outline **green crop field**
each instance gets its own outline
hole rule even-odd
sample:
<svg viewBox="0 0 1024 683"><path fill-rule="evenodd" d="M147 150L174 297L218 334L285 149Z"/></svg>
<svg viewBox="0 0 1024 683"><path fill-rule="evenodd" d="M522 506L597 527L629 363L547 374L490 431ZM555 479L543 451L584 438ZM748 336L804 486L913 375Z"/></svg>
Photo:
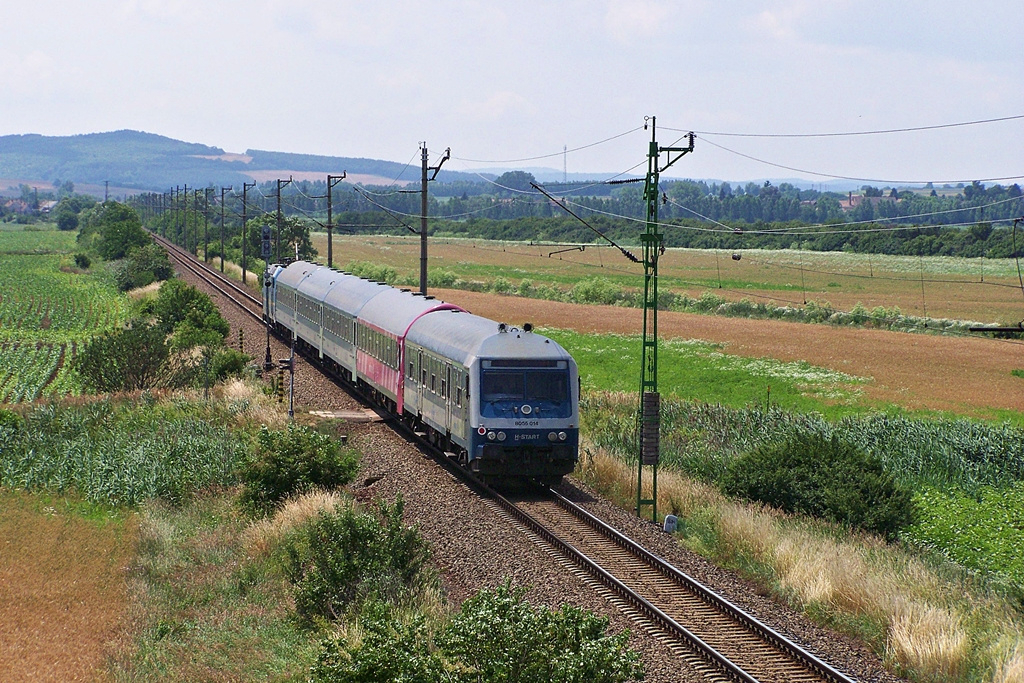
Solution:
<svg viewBox="0 0 1024 683"><path fill-rule="evenodd" d="M52 396L79 393L78 383L70 371L70 361L79 345L93 336L124 324L128 314L128 302L101 272L81 271L74 267L75 234L52 230L29 231L0 229L0 404L34 400L41 396Z"/></svg>

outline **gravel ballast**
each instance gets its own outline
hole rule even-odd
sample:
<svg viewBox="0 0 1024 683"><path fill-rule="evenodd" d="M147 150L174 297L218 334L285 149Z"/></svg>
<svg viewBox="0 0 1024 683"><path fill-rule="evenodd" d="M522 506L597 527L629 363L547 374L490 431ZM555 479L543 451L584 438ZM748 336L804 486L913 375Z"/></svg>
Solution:
<svg viewBox="0 0 1024 683"><path fill-rule="evenodd" d="M691 667L659 639L629 617L609 596L545 549L492 504L480 498L383 422L343 424L340 428L348 433L349 442L363 452L362 468L352 490L360 501L404 499L407 522L417 525L431 548L432 558L447 597L455 606L482 588L492 588L507 582L527 588L529 601L553 607L567 603L608 616L613 631L629 628L632 646L642 653L647 671L646 681L687 683L706 680L701 673ZM858 642L815 625L795 611L764 596L756 586L686 550L655 526L613 505L574 481L566 480L561 492L683 571L704 583L787 637L804 646L844 673L866 683L902 681L885 670L877 657ZM296 364L295 404L297 413L314 410L359 410L359 403L300 357ZM186 272L180 277L210 294L231 327L230 344L237 345L238 329L244 330L244 350L261 363L265 354L266 328ZM287 357L288 347L271 338L271 357L275 360Z"/></svg>

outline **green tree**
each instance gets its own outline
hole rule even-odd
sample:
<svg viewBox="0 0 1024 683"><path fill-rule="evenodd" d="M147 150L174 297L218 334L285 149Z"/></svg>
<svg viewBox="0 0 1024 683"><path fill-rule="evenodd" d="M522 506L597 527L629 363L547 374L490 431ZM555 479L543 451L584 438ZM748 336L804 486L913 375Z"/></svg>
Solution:
<svg viewBox="0 0 1024 683"><path fill-rule="evenodd" d="M123 259L132 248L144 246L152 241L149 235L143 228L140 217L134 209L126 205L113 201L108 201L92 209L80 224L82 228L78 239L84 246L95 249L105 260Z"/></svg>
<svg viewBox="0 0 1024 683"><path fill-rule="evenodd" d="M59 230L64 231L72 231L78 228L79 221L78 214L68 204L60 203L54 213L55 220Z"/></svg>
<svg viewBox="0 0 1024 683"><path fill-rule="evenodd" d="M495 179L494 183L498 188L498 194L506 194L524 192L535 192L531 185L535 181L535 177L530 173L522 171L510 171L504 173Z"/></svg>
<svg viewBox="0 0 1024 683"><path fill-rule="evenodd" d="M165 335L157 326L135 320L127 328L110 332L94 338L77 354L73 362L75 369L81 377L87 389L97 392L132 391L153 387L166 375L166 363L170 354Z"/></svg>
<svg viewBox="0 0 1024 683"><path fill-rule="evenodd" d="M316 257L318 252L312 245L310 238L310 223L293 216L286 216L282 219L280 239L280 252L282 260L290 260L296 258L296 251L300 260L310 260ZM247 252L250 257L262 259L261 247L262 243L262 231L264 226L269 226L271 230L271 261L276 257L276 242L278 228L276 214L268 213L247 221Z"/></svg>
<svg viewBox="0 0 1024 683"><path fill-rule="evenodd" d="M208 296L180 279L172 278L162 284L156 298L152 304L152 313L156 319L156 325L166 335L170 335L170 349L177 351L188 350L198 346L216 348L222 346L225 338L230 333L230 327Z"/></svg>

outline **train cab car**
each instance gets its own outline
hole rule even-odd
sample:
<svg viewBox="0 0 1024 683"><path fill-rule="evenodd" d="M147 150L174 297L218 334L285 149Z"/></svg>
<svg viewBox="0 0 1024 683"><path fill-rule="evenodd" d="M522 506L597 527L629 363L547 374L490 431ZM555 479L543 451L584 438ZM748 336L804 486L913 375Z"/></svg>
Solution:
<svg viewBox="0 0 1024 683"><path fill-rule="evenodd" d="M406 386L407 408L417 407L423 420L448 438L467 468L493 484L531 479L553 486L574 469L578 456L579 421L578 404L579 379L575 361L560 345L525 326L522 330L466 313L426 316L414 324L406 340Z"/></svg>
<svg viewBox="0 0 1024 683"><path fill-rule="evenodd" d="M285 268L280 265L275 264L273 265L268 265L263 277L263 320L272 323L276 321L276 281L278 276Z"/></svg>

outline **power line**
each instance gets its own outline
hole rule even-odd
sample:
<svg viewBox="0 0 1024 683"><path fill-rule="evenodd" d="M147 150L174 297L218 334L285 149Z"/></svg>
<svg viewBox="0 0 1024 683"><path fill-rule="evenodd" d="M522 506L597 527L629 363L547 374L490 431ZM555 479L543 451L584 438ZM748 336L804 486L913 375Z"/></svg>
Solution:
<svg viewBox="0 0 1024 683"><path fill-rule="evenodd" d="M804 133L788 134L766 133L746 133L711 131L693 131L700 135L713 135L727 137L762 138L822 138L875 135L922 131L953 128L1024 119L1024 114L1002 117L936 125L862 131L833 132L829 133ZM662 129L684 132L680 129L664 127Z"/></svg>
<svg viewBox="0 0 1024 683"><path fill-rule="evenodd" d="M815 171L793 167L769 161L731 149L702 137L702 141L717 148L735 155L770 166L790 171L834 179L876 183L894 185L898 184L909 185L932 183L950 184L955 183L991 182L1023 179L1024 175L983 178L944 180L939 179L919 180L900 180L869 178L856 177Z"/></svg>
<svg viewBox="0 0 1024 683"><path fill-rule="evenodd" d="M571 152L575 152L601 145L641 130L642 126L637 127L601 140L566 150L563 146L563 149L553 153L530 157L514 159L500 159L496 160L474 159L458 157L453 155L452 158L460 161L474 163L515 163L539 160L560 156Z"/></svg>

